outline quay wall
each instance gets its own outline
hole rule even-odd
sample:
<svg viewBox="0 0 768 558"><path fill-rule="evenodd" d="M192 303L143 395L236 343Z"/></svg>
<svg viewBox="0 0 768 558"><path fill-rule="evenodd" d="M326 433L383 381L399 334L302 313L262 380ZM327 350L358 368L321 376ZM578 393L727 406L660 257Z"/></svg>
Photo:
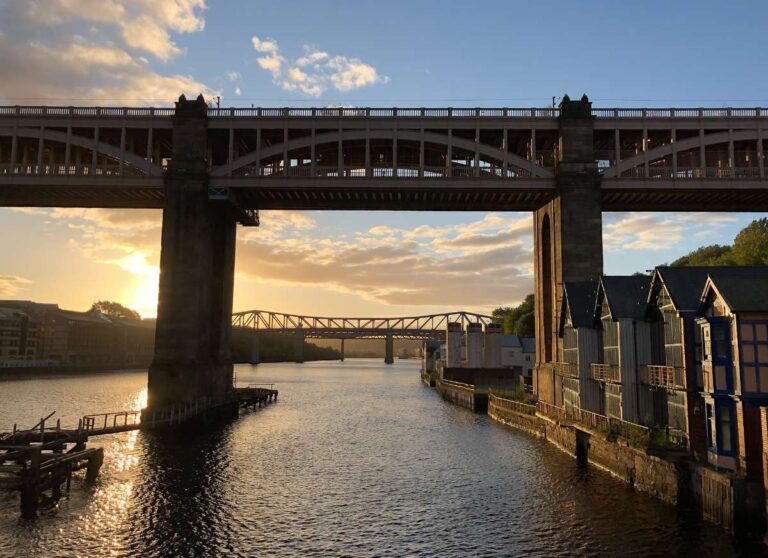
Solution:
<svg viewBox="0 0 768 558"><path fill-rule="evenodd" d="M465 384L437 379L435 385L436 389L444 399L457 405L479 413L487 413L488 397L487 393L478 392L473 386Z"/></svg>
<svg viewBox="0 0 768 558"><path fill-rule="evenodd" d="M742 522L737 510L746 509L744 481L726 473L716 471L681 455L671 459L665 459L628 445L620 439L613 441L596 432L567 423L563 423L542 414L527 412L528 405L517 405L524 413L503 407L499 399L491 396L488 407L488 416L502 424L544 439L570 455L599 467L622 479L639 491L652 495L672 505L692 505L700 511L703 517L731 533L740 528Z"/></svg>

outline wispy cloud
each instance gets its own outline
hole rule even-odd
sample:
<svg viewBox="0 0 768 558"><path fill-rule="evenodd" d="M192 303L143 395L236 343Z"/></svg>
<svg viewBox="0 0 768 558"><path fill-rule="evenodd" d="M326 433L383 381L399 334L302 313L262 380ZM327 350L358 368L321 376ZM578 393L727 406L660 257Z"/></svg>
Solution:
<svg viewBox="0 0 768 558"><path fill-rule="evenodd" d="M283 54L278 44L274 39L252 36L252 46L261 55L256 59L260 67L271 73L273 82L287 92L297 91L312 97L318 97L330 88L345 92L379 83L387 83L389 78L380 74L375 67L357 58L340 55L333 55L310 46L304 46L305 54L290 62Z"/></svg>
<svg viewBox="0 0 768 558"><path fill-rule="evenodd" d="M33 282L29 280L15 275L0 275L0 296L14 296L18 294L20 290L23 290L25 286Z"/></svg>
<svg viewBox="0 0 768 558"><path fill-rule="evenodd" d="M736 216L725 213L709 213L704 217L700 214L693 213L673 214L641 213L615 213L605 219L603 239L605 249L609 251L629 250L638 251L658 251L672 248L688 238L704 239L716 235L722 227L737 220Z"/></svg>

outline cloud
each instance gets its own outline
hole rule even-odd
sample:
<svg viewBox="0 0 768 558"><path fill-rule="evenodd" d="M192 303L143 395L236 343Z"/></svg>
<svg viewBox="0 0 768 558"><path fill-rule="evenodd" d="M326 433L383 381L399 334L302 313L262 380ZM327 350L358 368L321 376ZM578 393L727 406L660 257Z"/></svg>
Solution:
<svg viewBox="0 0 768 558"><path fill-rule="evenodd" d="M257 58L258 66L271 73L273 83L286 91L292 92L297 91L312 97L318 97L330 88L345 92L380 83L387 83L390 78L379 74L376 68L357 58L352 58L342 55L332 56L328 53L305 45L305 54L291 62L283 55L276 40L267 38L263 39L253 35L252 43L255 50L262 55Z"/></svg>
<svg viewBox="0 0 768 558"><path fill-rule="evenodd" d="M234 82L240 80L242 76L239 72L233 71L231 71L226 74L227 78L230 81Z"/></svg>
<svg viewBox="0 0 768 558"><path fill-rule="evenodd" d="M0 275L0 296L14 296L27 285L33 282L29 280L15 275Z"/></svg>
<svg viewBox="0 0 768 558"><path fill-rule="evenodd" d="M737 220L736 216L725 213L707 213L704 217L700 214L694 213L672 214L640 213L615 213L605 217L603 236L604 249L608 251L645 250L656 251L668 249L688 238L704 239L711 235L715 235L724 226Z"/></svg>
<svg viewBox="0 0 768 558"><path fill-rule="evenodd" d="M205 22L202 16L205 5L205 0L25 0L23 14L32 21L36 21L53 29L58 29L82 21L103 25L106 33L112 38L120 40L130 48L145 51L162 60L167 60L181 53L181 49L171 40L170 32L190 33L202 30Z"/></svg>
<svg viewBox="0 0 768 558"><path fill-rule="evenodd" d="M258 284L267 282L320 288L357 295L361 298L389 305L437 305L454 308L456 304L486 311L498 304L510 304L520 300L532 290L532 272L531 217L524 214L492 214L465 223L440 227L397 227L382 225L358 232L339 233L332 227L319 226L311 213L288 211L263 211L261 217L262 226L238 230L237 264L238 280ZM159 265L161 214L160 210L135 210L58 208L37 210L32 214L43 217L50 227L65 227L71 248L85 258L154 280ZM516 231L526 229L527 235Z"/></svg>
<svg viewBox="0 0 768 558"><path fill-rule="evenodd" d="M203 0L174 0L167 2L152 2L147 0L30 0L8 5L0 3L4 15L0 22L0 73L5 77L0 87L0 98L22 102L39 103L41 99L70 100L119 100L125 104L145 103L150 100L174 100L181 92L194 96L201 92L207 95L216 93L191 76L179 74L165 75L154 70L143 52L164 61L183 52L171 39L171 33L189 33L201 30L205 24L201 14L205 6Z"/></svg>
<svg viewBox="0 0 768 558"><path fill-rule="evenodd" d="M399 228L386 225L378 225L351 235L333 235L317 227L300 231L293 227L284 227L276 237L258 229L245 237L238 249L238 276L245 281L315 286L358 295L362 298L389 305L437 305L452 307L459 301L464 305L487 310L495 305L519 301L532 290L532 273L531 216L515 214L489 214L481 219L463 224L434 227ZM262 223L269 223L273 212L263 212ZM485 230L481 236L468 231Z"/></svg>

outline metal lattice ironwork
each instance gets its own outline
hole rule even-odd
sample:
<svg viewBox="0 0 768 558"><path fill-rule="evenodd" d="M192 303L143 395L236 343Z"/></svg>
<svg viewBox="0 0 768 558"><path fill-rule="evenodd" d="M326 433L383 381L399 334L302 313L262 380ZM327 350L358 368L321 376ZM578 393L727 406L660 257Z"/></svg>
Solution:
<svg viewBox="0 0 768 558"><path fill-rule="evenodd" d="M388 336L404 339L443 339L449 323L460 323L463 329L470 323L479 323L486 325L494 321L491 316L463 311L408 317L366 318L305 316L258 310L253 310L233 314L232 326L253 329L259 331L281 333L302 333L305 337L324 338L382 338Z"/></svg>

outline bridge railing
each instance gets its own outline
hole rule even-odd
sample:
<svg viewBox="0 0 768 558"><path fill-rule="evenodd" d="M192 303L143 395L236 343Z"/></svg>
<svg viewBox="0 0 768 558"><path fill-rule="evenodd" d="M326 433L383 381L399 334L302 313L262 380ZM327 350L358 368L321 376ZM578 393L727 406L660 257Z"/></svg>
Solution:
<svg viewBox="0 0 768 558"><path fill-rule="evenodd" d="M234 107L222 108L210 107L207 116L214 118L362 118L516 118L553 119L559 116L559 108L547 107L516 108L502 107L438 107L434 108L420 107L260 107ZM174 107L105 107L83 106L15 106L0 106L0 116L47 117L115 117L126 118L169 117L175 115ZM597 118L632 119L665 118L768 118L768 108L702 108L592 108L592 115Z"/></svg>
<svg viewBox="0 0 768 558"><path fill-rule="evenodd" d="M242 108L231 107L227 108L208 108L208 117L221 118L248 117L263 118L382 118L502 118L508 117L517 118L545 118L550 119L559 117L559 108L483 108L479 107L467 108L442 107L438 108L418 107L420 108L406 107L380 108L376 107L325 107L321 108L265 107Z"/></svg>
<svg viewBox="0 0 768 558"><path fill-rule="evenodd" d="M69 117L73 116L82 117L139 117L143 118L150 117L169 117L174 115L175 111L173 107L82 107L70 106L66 107L58 106L0 106L0 116L7 116L60 117L64 116Z"/></svg>
<svg viewBox="0 0 768 558"><path fill-rule="evenodd" d="M99 429L104 429L137 426L141 423L141 411L122 411L100 414L86 415L82 418L80 423L81 429L87 432Z"/></svg>
<svg viewBox="0 0 768 558"><path fill-rule="evenodd" d="M93 176L103 177L108 176L147 176L147 171L126 163L122 165L116 162L107 164L92 165L88 164L48 164L44 165L30 164L0 164L0 175L35 176L78 176L82 177Z"/></svg>
<svg viewBox="0 0 768 558"><path fill-rule="evenodd" d="M762 118L768 117L768 108L701 108L592 108L592 115L598 118L633 119L662 118Z"/></svg>

